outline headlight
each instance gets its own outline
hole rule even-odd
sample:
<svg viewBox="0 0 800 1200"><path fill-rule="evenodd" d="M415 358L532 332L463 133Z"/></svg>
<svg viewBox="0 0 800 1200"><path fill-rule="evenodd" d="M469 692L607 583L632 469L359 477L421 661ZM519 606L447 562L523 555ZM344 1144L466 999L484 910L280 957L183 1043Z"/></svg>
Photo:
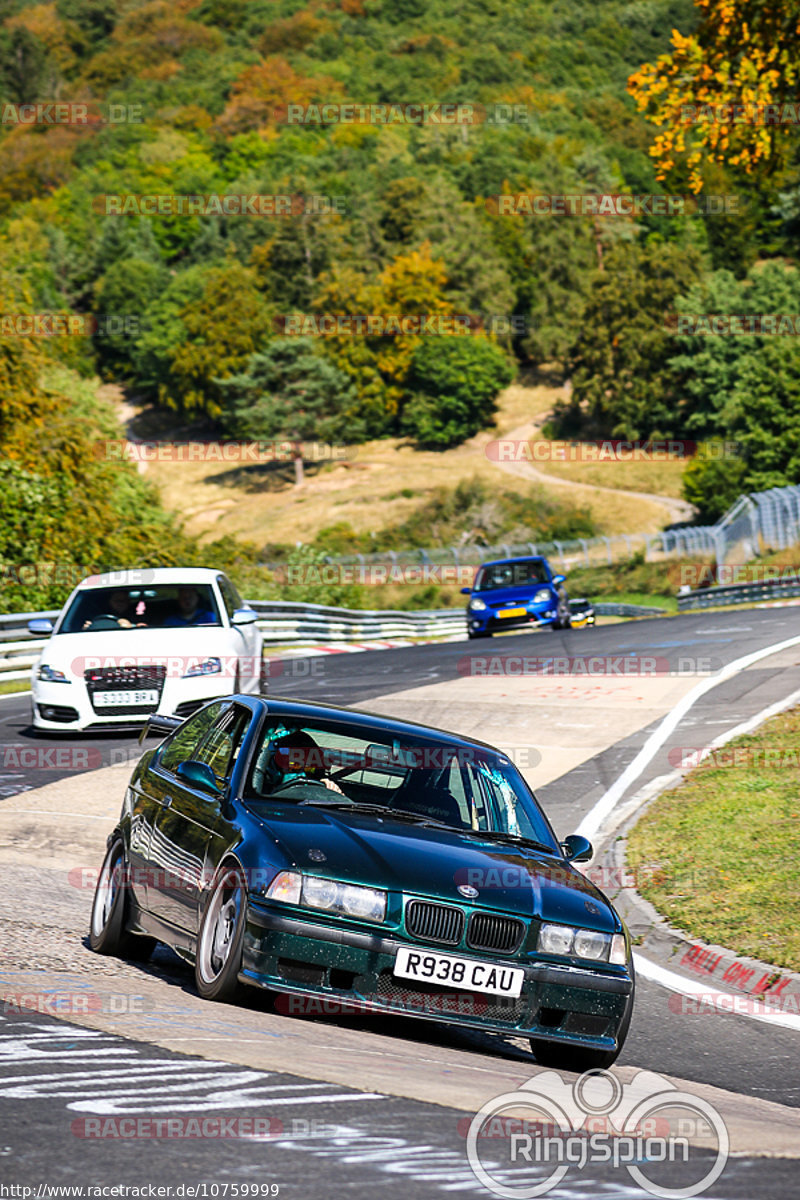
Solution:
<svg viewBox="0 0 800 1200"><path fill-rule="evenodd" d="M302 876L298 872L285 871L278 874L266 890L266 898L372 921L381 922L385 920L387 896L384 891L310 875Z"/></svg>
<svg viewBox="0 0 800 1200"><path fill-rule="evenodd" d="M188 670L183 676L183 678L202 676L218 673L222 670L221 661L218 657L211 657L197 663Z"/></svg>
<svg viewBox="0 0 800 1200"><path fill-rule="evenodd" d="M339 896L339 885L334 881L323 878L307 877L303 880L302 889L302 903L312 907L328 910L336 909Z"/></svg>
<svg viewBox="0 0 800 1200"><path fill-rule="evenodd" d="M538 942L538 950L545 953L560 955L568 955L572 949L575 931L570 927L552 924L543 924L540 930Z"/></svg>
<svg viewBox="0 0 800 1200"><path fill-rule="evenodd" d="M600 932L585 930L578 930L575 935L574 944L574 952L577 957L599 960L607 959L609 948L609 941L608 936Z"/></svg>
<svg viewBox="0 0 800 1200"><path fill-rule="evenodd" d="M483 601L478 598L472 598L469 603L469 609L476 612L486 610L487 606Z"/></svg>
<svg viewBox="0 0 800 1200"><path fill-rule="evenodd" d="M621 966L626 962L624 950L624 935L610 935L600 932L556 924L542 924L539 934L538 947L539 952L563 956L570 955L594 961L620 961L608 958L613 948L614 952L619 953L617 939L621 939L623 956L621 960Z"/></svg>
<svg viewBox="0 0 800 1200"><path fill-rule="evenodd" d="M533 598L533 603L538 604L551 602L552 594L549 588L540 588L535 594Z"/></svg>
<svg viewBox="0 0 800 1200"><path fill-rule="evenodd" d="M626 965L627 961L627 954L626 943L624 934L614 934L612 940L611 949L609 957L609 962L618 965Z"/></svg>
<svg viewBox="0 0 800 1200"><path fill-rule="evenodd" d="M276 876L266 890L265 894L267 898L287 903L300 904L302 878L299 873L288 871L283 871Z"/></svg>
<svg viewBox="0 0 800 1200"><path fill-rule="evenodd" d="M65 673L46 664L41 664L38 669L37 679L50 682L59 682L70 683Z"/></svg>

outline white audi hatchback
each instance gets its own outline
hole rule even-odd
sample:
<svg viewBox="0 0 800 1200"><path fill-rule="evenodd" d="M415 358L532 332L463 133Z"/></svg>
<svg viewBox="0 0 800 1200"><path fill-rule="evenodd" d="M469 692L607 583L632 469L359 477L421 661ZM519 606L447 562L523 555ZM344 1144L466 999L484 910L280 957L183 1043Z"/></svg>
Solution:
<svg viewBox="0 0 800 1200"><path fill-rule="evenodd" d="M32 671L33 724L36 728L62 732L140 725L153 713L186 716L211 698L239 692L258 695L263 687L262 635L256 624L258 614L246 606L228 577L216 570L204 568L158 568L117 571L87 578L76 587L53 626L49 620L33 619L28 626L31 633L51 635Z"/></svg>

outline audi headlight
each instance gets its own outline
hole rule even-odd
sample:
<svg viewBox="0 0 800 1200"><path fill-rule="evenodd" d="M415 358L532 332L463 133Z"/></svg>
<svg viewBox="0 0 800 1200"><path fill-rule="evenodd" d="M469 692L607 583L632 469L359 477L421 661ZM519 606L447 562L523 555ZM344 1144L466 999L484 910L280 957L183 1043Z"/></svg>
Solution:
<svg viewBox="0 0 800 1200"><path fill-rule="evenodd" d="M220 658L216 657L211 657L198 662L192 666L184 673L183 678L209 675L221 672L222 666Z"/></svg>
<svg viewBox="0 0 800 1200"><path fill-rule="evenodd" d="M618 938L622 944L622 953L621 966L627 961L624 951L624 936L620 934L613 936L597 931L578 928L557 924L543 924L540 929L538 941L538 950L543 953L564 956L570 955L594 961L610 961L619 962L618 958L609 958L612 951L618 955L619 951Z"/></svg>
<svg viewBox="0 0 800 1200"><path fill-rule="evenodd" d="M266 898L375 922L384 922L386 913L387 895L385 891L337 881L326 878L286 871L279 873L266 890Z"/></svg>
<svg viewBox="0 0 800 1200"><path fill-rule="evenodd" d="M486 610L487 606L483 601L478 598L474 598L470 600L468 608L472 611L477 612Z"/></svg>
<svg viewBox="0 0 800 1200"><path fill-rule="evenodd" d="M46 664L41 664L38 669L37 675L37 679L49 682L69 683L70 682L65 673Z"/></svg>
<svg viewBox="0 0 800 1200"><path fill-rule="evenodd" d="M549 588L541 588L534 594L533 603L538 604L551 602L552 594Z"/></svg>

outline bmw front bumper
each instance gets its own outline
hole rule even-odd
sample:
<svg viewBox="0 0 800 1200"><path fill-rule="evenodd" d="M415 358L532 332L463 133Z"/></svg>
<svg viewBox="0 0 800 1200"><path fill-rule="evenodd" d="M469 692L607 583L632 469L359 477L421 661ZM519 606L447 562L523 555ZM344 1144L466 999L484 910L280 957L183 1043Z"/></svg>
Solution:
<svg viewBox="0 0 800 1200"><path fill-rule="evenodd" d="M633 989L632 975L624 968L610 968L605 971L519 959L491 959L500 967L523 967L525 974L521 997L512 998L420 984L393 976L393 966L399 949L410 945L428 954L444 947L423 946L403 937L378 934L337 921L336 926L257 902L250 898L245 936L241 981L278 992L308 998L312 1003L290 1005L287 1011L302 1014L365 1012L428 1019L495 1032L540 1038L593 1049L614 1050L617 1031L626 1013ZM447 946L447 953L460 954L460 950ZM472 951L466 953L472 958L486 957Z"/></svg>

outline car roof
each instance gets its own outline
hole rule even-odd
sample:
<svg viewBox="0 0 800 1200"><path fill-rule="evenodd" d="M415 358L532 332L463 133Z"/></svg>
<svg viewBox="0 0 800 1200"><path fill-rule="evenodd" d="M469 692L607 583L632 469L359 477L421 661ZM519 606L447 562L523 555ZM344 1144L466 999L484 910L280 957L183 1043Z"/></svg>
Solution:
<svg viewBox="0 0 800 1200"><path fill-rule="evenodd" d="M368 712L364 710L271 696L263 699L252 697L238 697L249 702L252 707L272 715L291 717L310 720L314 719L346 722L361 729L366 733L373 730L409 738L416 736L429 738L436 737L445 738L450 745L464 748L475 747L493 752L506 757L497 747L477 739L467 737L433 726L418 724Z"/></svg>
<svg viewBox="0 0 800 1200"><path fill-rule="evenodd" d="M86 590L105 587L144 587L159 584L203 584L212 583L221 572L216 569L192 567L172 567L168 568L134 568L123 570L112 571L87 577L78 584L78 590Z"/></svg>
<svg viewBox="0 0 800 1200"><path fill-rule="evenodd" d="M481 567L487 567L517 563L540 562L547 563L547 559L543 556L522 556L495 560L488 560L480 564Z"/></svg>

